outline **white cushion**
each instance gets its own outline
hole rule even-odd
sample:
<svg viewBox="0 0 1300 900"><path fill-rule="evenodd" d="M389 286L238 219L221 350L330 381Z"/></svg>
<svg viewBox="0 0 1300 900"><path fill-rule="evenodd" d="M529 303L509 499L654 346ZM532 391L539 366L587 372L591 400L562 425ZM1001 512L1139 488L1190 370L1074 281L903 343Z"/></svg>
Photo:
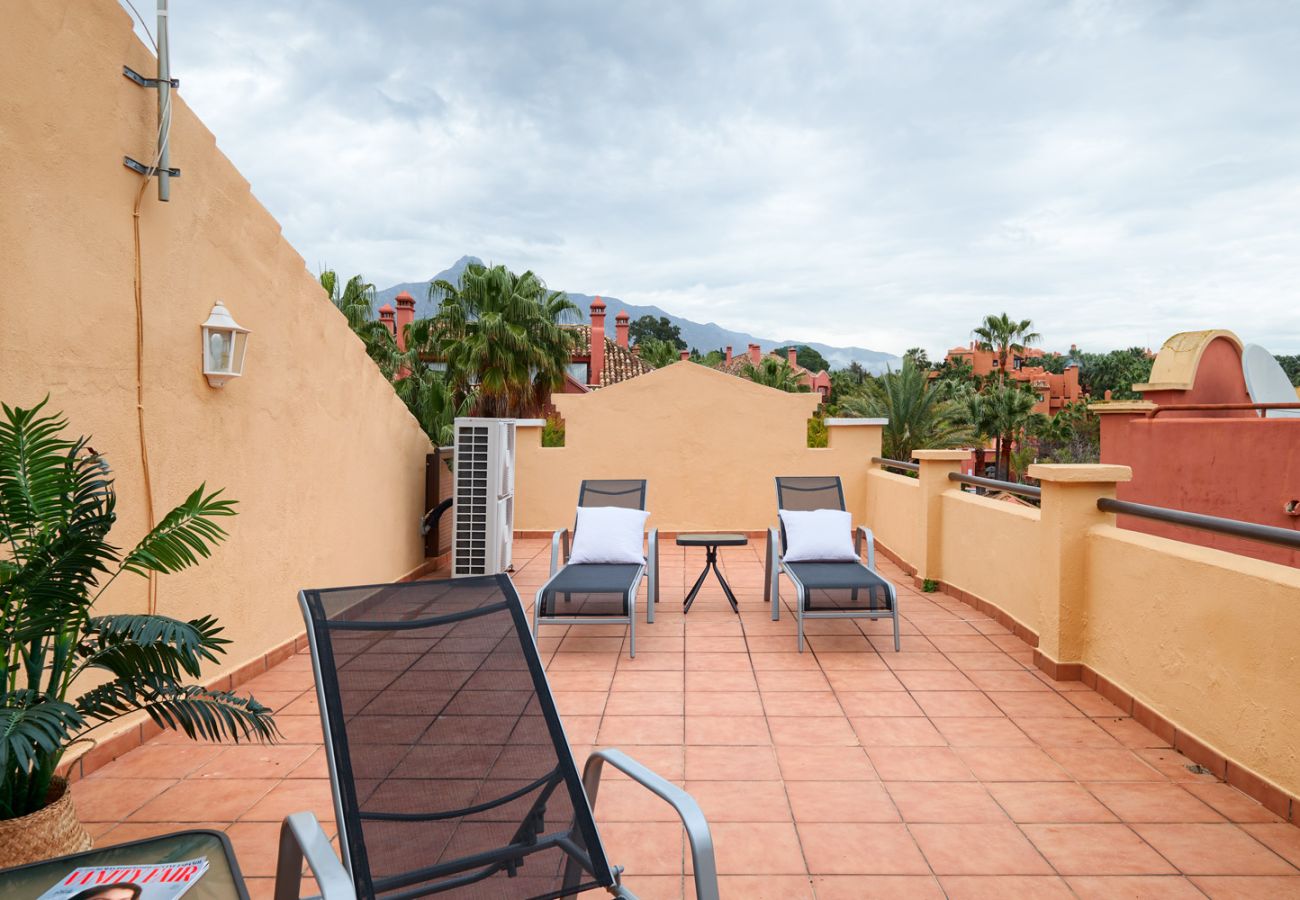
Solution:
<svg viewBox="0 0 1300 900"><path fill-rule="evenodd" d="M647 511L615 507L579 507L572 551L568 562L572 564L640 564L645 562L643 543L645 523L649 515Z"/></svg>
<svg viewBox="0 0 1300 900"><path fill-rule="evenodd" d="M852 542L852 522L850 512L830 509L806 511L779 510L779 514L785 531L786 547L783 559L787 562L824 562L857 561L858 557Z"/></svg>

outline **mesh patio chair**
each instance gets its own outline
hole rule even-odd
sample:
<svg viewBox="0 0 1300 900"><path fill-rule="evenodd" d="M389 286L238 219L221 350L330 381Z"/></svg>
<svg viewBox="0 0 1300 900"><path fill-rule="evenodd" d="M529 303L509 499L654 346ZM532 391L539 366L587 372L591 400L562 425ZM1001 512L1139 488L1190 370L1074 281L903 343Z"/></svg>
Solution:
<svg viewBox="0 0 1300 900"><path fill-rule="evenodd" d="M605 854L593 815L603 763L612 765L671 804L683 820L692 849L698 897L716 900L719 892L708 824L691 796L615 749L590 755L580 778L518 595L506 575L304 591L298 597L306 619L320 705L341 861L313 812L288 815L281 829L275 900L299 897L304 855L324 900L379 897L400 900L447 892L460 898L557 898L600 887L619 898L634 898Z"/></svg>
<svg viewBox="0 0 1300 900"><path fill-rule="evenodd" d="M596 620L602 623L629 624L629 655L635 658L635 611L637 595L642 578L648 573L646 623L653 623L658 595L658 566L657 529L651 529L647 536L647 554L642 564L566 564L569 554L569 529L560 529L553 533L549 580L537 591L533 613L533 631L536 636L539 624L586 624ZM646 480L583 480L580 490L577 507L616 507L642 510L646 509ZM576 517L574 535L576 541Z"/></svg>
<svg viewBox="0 0 1300 900"><path fill-rule="evenodd" d="M854 531L854 547L859 557L859 561L817 562L787 562L783 559L786 547L785 526L782 522L778 528L768 528L765 576L765 599L770 599L773 621L780 620L779 576L783 571L790 579L797 593L796 610L799 652L804 650L804 619L831 618L892 618L895 650L900 648L897 594L894 586L876 571L873 535L868 528L859 525ZM846 507L841 480L836 476L776 477L777 510L798 511L829 509L844 511ZM867 556L866 565L860 561L864 542Z"/></svg>

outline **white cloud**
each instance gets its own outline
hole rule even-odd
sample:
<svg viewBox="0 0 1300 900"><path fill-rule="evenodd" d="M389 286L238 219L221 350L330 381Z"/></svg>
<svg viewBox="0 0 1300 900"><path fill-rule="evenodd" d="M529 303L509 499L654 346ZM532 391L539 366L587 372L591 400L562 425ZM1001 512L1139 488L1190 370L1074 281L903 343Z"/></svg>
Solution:
<svg viewBox="0 0 1300 900"><path fill-rule="evenodd" d="M831 0L763 10L750 3L343 2L233 2L172 5L172 60L186 100L206 122L306 260L364 273L380 285L430 276L465 253L538 271L555 287L611 295L761 334L900 351L915 344L941 354L989 311L1033 318L1049 346L1115 347L1160 342L1175 330L1226 326L1279 352L1300 352L1294 293L1300 280L1300 103L1295 92L1300 13L1286 3L1030 2L868 4Z"/></svg>

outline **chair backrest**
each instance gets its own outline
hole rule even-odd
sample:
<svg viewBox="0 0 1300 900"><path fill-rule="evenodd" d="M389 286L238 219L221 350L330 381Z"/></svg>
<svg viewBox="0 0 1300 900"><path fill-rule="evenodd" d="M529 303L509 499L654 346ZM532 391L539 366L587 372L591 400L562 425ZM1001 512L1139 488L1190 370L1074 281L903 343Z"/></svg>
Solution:
<svg viewBox="0 0 1300 900"><path fill-rule="evenodd" d="M303 591L300 595L311 645L342 850L360 897L392 892L414 896L462 888L475 897L552 897L614 881L518 595L505 574L475 578Z"/></svg>
<svg viewBox="0 0 1300 900"><path fill-rule="evenodd" d="M577 507L617 507L629 509L645 510L646 506L647 480L643 479L607 479L603 480L582 480ZM576 515L574 531L576 537Z"/></svg>
<svg viewBox="0 0 1300 900"><path fill-rule="evenodd" d="M845 501L841 481L838 476L797 476L793 477L775 477L778 510L803 511L827 509L845 510ZM784 523L779 521L782 546L782 552L787 544Z"/></svg>

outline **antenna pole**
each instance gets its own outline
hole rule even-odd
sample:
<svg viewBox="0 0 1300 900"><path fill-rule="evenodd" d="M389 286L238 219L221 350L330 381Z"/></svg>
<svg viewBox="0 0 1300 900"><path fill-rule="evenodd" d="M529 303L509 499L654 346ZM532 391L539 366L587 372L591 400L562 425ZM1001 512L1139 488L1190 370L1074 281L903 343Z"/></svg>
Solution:
<svg viewBox="0 0 1300 900"><path fill-rule="evenodd" d="M157 36L159 136L157 172L159 201L170 201L169 147L171 122L170 72L168 32L168 15L167 0L158 0L157 15Z"/></svg>

